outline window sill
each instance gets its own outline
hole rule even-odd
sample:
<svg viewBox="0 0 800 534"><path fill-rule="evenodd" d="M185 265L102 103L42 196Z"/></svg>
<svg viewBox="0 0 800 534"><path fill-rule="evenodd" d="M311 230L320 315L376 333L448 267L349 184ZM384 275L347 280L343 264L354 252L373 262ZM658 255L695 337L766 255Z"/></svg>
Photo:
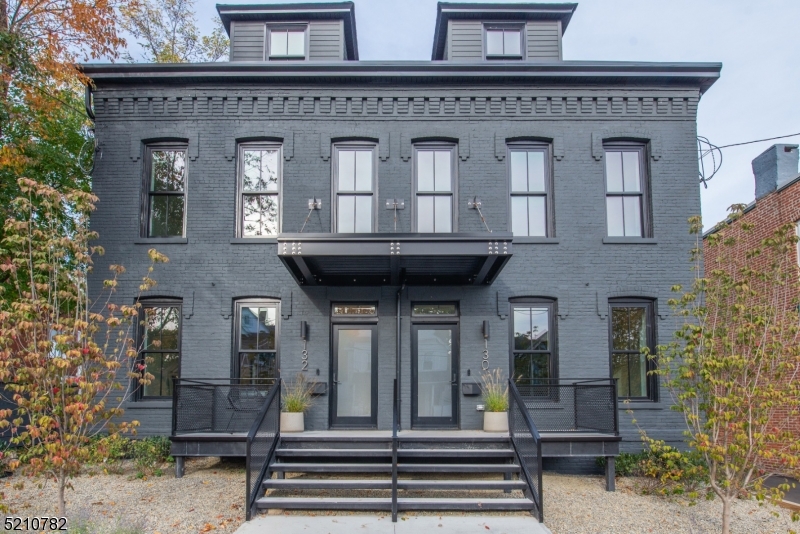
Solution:
<svg viewBox="0 0 800 534"><path fill-rule="evenodd" d="M127 403L124 409L126 410L149 409L172 409L172 400L154 399L152 400L146 399L131 401Z"/></svg>
<svg viewBox="0 0 800 534"><path fill-rule="evenodd" d="M162 244L187 244L189 240L185 237L168 237L164 238L139 238L134 240L134 244L143 244L147 245Z"/></svg>
<svg viewBox="0 0 800 534"><path fill-rule="evenodd" d="M645 245L657 245L657 240L654 238L632 237L607 237L603 238L603 244L622 244Z"/></svg>
<svg viewBox="0 0 800 534"><path fill-rule="evenodd" d="M519 244L560 244L560 238L550 237L531 237L523 236L521 237L514 237L512 241L514 245Z"/></svg>
<svg viewBox="0 0 800 534"><path fill-rule="evenodd" d="M659 402L651 400L644 400L639 399L626 402L623 400L618 400L618 409L621 410L633 409L634 410L663 410L665 409Z"/></svg>
<svg viewBox="0 0 800 534"><path fill-rule="evenodd" d="M277 237L255 237L253 238L237 238L231 239L230 243L239 245L242 244L273 244L277 243Z"/></svg>

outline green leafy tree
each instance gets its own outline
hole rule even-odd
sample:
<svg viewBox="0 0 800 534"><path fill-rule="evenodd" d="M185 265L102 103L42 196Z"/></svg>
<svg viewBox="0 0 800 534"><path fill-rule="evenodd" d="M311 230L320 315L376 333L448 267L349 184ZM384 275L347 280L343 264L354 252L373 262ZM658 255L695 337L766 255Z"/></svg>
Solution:
<svg viewBox="0 0 800 534"><path fill-rule="evenodd" d="M16 410L0 410L0 427L11 432L11 443L18 447L19 457L10 465L32 476L55 481L58 493L59 516L66 513L65 491L91 454L91 438L102 432L113 435L134 430L138 423L117 422L123 411L121 407L139 383L148 384L154 377L134 363L138 353L133 337L140 315L139 304L117 305L110 301L124 268L112 265L112 277L104 282L107 293L91 303L87 288L87 279L92 269L92 257L103 250L89 245L97 236L89 230L85 220L97 199L89 193L73 190L63 192L29 179L19 179L19 186L24 195L12 202L12 216L5 223L5 234L0 247L0 270L9 274L17 296L12 300L3 299L0 303L0 380L16 405ZM150 276L156 263L168 260L152 248L149 252L151 263L140 287L142 293L156 284ZM65 209L71 210L76 221L74 228L65 228L62 215Z"/></svg>
<svg viewBox="0 0 800 534"><path fill-rule="evenodd" d="M699 217L690 219L691 232L698 237L691 257L697 273L692 289L685 291L679 285L672 289L682 295L669 302L681 320L672 343L658 348L657 372L673 396L675 409L684 415L690 447L698 452L707 466L709 490L722 502L722 533L727 534L731 531L731 506L734 499L749 495L760 499L780 499L784 488L769 490L763 486L764 473L758 469L763 460L778 460L790 473L800 465L800 444L779 415L788 411L789 417L800 417L800 318L798 314L798 271L795 252L797 240L794 225L784 225L753 248L742 250L743 236L754 231L754 225L740 219L744 206L733 206L731 221L723 223L706 240L706 249L714 259L703 277L701 239L702 225Z"/></svg>
<svg viewBox="0 0 800 534"><path fill-rule="evenodd" d="M219 18L215 19L215 27L211 35L202 36L199 31L195 14L195 0L141 0L135 4L121 8L123 26L136 40L143 50L143 59L150 62L163 63L174 63L216 61L228 54L229 42L224 28ZM128 52L124 57L129 61L134 62L133 56Z"/></svg>

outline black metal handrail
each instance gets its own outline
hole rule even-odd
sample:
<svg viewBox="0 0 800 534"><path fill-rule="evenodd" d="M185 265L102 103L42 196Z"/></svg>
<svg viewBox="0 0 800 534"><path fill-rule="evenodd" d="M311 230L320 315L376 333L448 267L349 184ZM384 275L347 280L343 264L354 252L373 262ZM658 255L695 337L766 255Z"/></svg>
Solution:
<svg viewBox="0 0 800 534"><path fill-rule="evenodd" d="M276 450L280 437L280 417L281 381L278 379L267 395L261 411L249 430L246 440L246 521L251 519L256 499L260 494L259 489Z"/></svg>
<svg viewBox="0 0 800 534"><path fill-rule="evenodd" d="M509 435L532 501L533 501L539 522L543 522L542 485L542 444L541 437L521 396L514 382L509 379Z"/></svg>
<svg viewBox="0 0 800 534"><path fill-rule="evenodd" d="M616 380L612 378L543 379L517 379L513 381L527 410L531 413L540 432L600 433L618 435L619 431Z"/></svg>
<svg viewBox="0 0 800 534"><path fill-rule="evenodd" d="M397 379L395 377L393 385L393 415L392 454L392 522L397 522L398 503L398 499L397 495L398 491L398 433L399 419L398 400L399 400Z"/></svg>
<svg viewBox="0 0 800 534"><path fill-rule="evenodd" d="M277 379L271 378L173 378L172 435L202 432L223 433L245 433L251 428L253 421L261 410L265 399Z"/></svg>

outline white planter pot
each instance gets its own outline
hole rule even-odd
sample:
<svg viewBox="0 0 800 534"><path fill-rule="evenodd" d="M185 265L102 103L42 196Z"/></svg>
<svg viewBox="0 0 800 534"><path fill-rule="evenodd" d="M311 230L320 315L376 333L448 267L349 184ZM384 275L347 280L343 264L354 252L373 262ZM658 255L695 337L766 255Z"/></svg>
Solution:
<svg viewBox="0 0 800 534"><path fill-rule="evenodd" d="M484 412L484 432L508 432L509 427L508 424L508 412Z"/></svg>
<svg viewBox="0 0 800 534"><path fill-rule="evenodd" d="M280 433L289 432L304 432L304 413L300 412L282 412L280 415Z"/></svg>

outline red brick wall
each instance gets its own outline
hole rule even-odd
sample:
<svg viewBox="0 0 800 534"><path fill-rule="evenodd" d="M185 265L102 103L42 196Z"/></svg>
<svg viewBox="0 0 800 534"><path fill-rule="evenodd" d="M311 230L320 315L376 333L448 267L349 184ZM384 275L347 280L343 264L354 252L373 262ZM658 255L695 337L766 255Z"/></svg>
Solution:
<svg viewBox="0 0 800 534"><path fill-rule="evenodd" d="M762 240L773 234L777 228L787 223L795 223L800 220L800 179L785 188L766 195L757 201L755 207L746 213L726 231L732 231L739 244L735 252L737 256L758 246ZM776 415L778 425L786 424L800 441L800 417L789 415L787 408ZM704 263L707 276L716 263L718 249L704 246ZM791 256L789 265L798 266L798 251L796 247L789 252ZM754 229L745 235L740 229L743 222L754 224ZM773 470L781 469L776 461L765 462L764 467ZM769 259L766 255L761 258L759 263L765 264ZM797 297L798 288L794 286L793 291Z"/></svg>

